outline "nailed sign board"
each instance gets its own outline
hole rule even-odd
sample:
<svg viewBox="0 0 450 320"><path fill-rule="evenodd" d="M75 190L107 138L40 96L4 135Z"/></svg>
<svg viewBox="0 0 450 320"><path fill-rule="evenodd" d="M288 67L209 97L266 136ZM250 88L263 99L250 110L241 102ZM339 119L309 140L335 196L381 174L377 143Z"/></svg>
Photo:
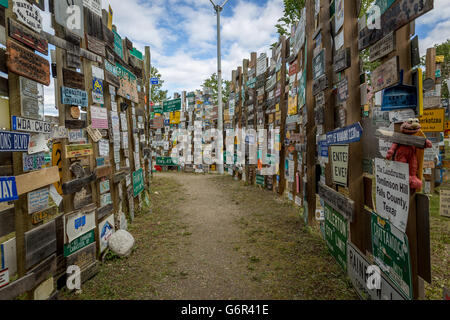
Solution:
<svg viewBox="0 0 450 320"><path fill-rule="evenodd" d="M79 267L82 271L84 270L93 263L95 262L96 258L96 244L92 244L77 252L67 257L67 265L75 265Z"/></svg>
<svg viewBox="0 0 450 320"><path fill-rule="evenodd" d="M28 152L28 148L30 139L30 135L27 133L21 133L4 131L0 131L0 152Z"/></svg>
<svg viewBox="0 0 450 320"><path fill-rule="evenodd" d="M87 8L97 15L101 17L102 17L102 1L100 0L83 0L83 6Z"/></svg>
<svg viewBox="0 0 450 320"><path fill-rule="evenodd" d="M24 77L20 77L21 107L21 115L24 117L39 120L44 120L44 85L40 84L35 81L28 79Z"/></svg>
<svg viewBox="0 0 450 320"><path fill-rule="evenodd" d="M27 119L15 116L13 116L12 119L12 126L13 130L18 131L30 132L39 133L51 134L52 132L51 123L42 121Z"/></svg>
<svg viewBox="0 0 450 320"><path fill-rule="evenodd" d="M9 33L10 37L30 47L35 50L36 50L45 55L48 55L48 41L43 37L39 34L28 29L17 22L9 18Z"/></svg>
<svg viewBox="0 0 450 320"><path fill-rule="evenodd" d="M330 146L331 151L331 155L332 171L333 182L337 184L342 186L347 187L348 183L348 175L349 153L349 145L343 145L341 146Z"/></svg>
<svg viewBox="0 0 450 320"><path fill-rule="evenodd" d="M354 216L355 206L354 201L346 197L342 194L323 184L319 182L318 186L319 192L319 196L328 204L334 209L344 216L348 221L353 222Z"/></svg>
<svg viewBox="0 0 450 320"><path fill-rule="evenodd" d="M85 90L84 78L84 74L74 71L69 69L63 68L63 80L64 86L65 86L76 89Z"/></svg>
<svg viewBox="0 0 450 320"><path fill-rule="evenodd" d="M345 271L347 267L347 255L348 227L348 223L346 219L339 213L329 206L330 205L325 204L325 240L331 254L336 260L343 269Z"/></svg>
<svg viewBox="0 0 450 320"><path fill-rule="evenodd" d="M55 19L58 24L65 28L69 31L77 35L82 38L84 37L84 15L83 4L82 0L73 0L69 1L53 1L54 5L54 9Z"/></svg>
<svg viewBox="0 0 450 320"><path fill-rule="evenodd" d="M105 47L105 43L92 36L90 36L87 34L85 35L86 39L87 49L103 57L107 56L106 55Z"/></svg>
<svg viewBox="0 0 450 320"><path fill-rule="evenodd" d="M368 289L367 284L368 277L367 268L372 265L360 251L351 242L347 242L347 271L352 283L358 294L363 300L371 299L369 300L405 300L405 299L397 288L394 287L382 271L381 278L380 289Z"/></svg>
<svg viewBox="0 0 450 320"><path fill-rule="evenodd" d="M88 106L88 95L86 91L81 90L68 87L61 86L61 104L74 105L86 107Z"/></svg>
<svg viewBox="0 0 450 320"><path fill-rule="evenodd" d="M395 56L390 59L374 70L371 74L371 78L372 82L373 92L377 92L386 88L394 85L398 83L399 81L398 60L398 56Z"/></svg>
<svg viewBox="0 0 450 320"><path fill-rule="evenodd" d="M340 129L327 133L327 145L343 144L347 144L361 141L360 140L362 135L362 128L359 122L350 126Z"/></svg>
<svg viewBox="0 0 450 320"><path fill-rule="evenodd" d="M441 189L440 192L440 209L439 211L441 216L450 217L450 190Z"/></svg>
<svg viewBox="0 0 450 320"><path fill-rule="evenodd" d="M14 177L0 177L0 202L5 202L18 200L18 195L16 182L16 178Z"/></svg>
<svg viewBox="0 0 450 320"><path fill-rule="evenodd" d="M134 197L136 197L141 193L144 191L144 173L142 168L133 173L133 187Z"/></svg>
<svg viewBox="0 0 450 320"><path fill-rule="evenodd" d="M181 98L177 99L167 101L164 101L163 108L164 112L169 112L180 111L181 109Z"/></svg>
<svg viewBox="0 0 450 320"><path fill-rule="evenodd" d="M346 77L344 77L344 79L340 81L337 85L337 94L338 102L341 103L345 102L348 98L349 94L348 85L348 78Z"/></svg>
<svg viewBox="0 0 450 320"><path fill-rule="evenodd" d="M393 51L394 51L396 46L395 43L395 34L394 32L390 32L389 34L380 40L371 47L370 47L369 51L369 55L370 55L369 61L372 62L381 58L387 55Z"/></svg>
<svg viewBox="0 0 450 320"><path fill-rule="evenodd" d="M92 230L96 228L96 213L95 209L88 212L76 212L65 215L65 229L66 237L65 243L69 243L73 241L77 238L83 235Z"/></svg>
<svg viewBox="0 0 450 320"><path fill-rule="evenodd" d="M50 191L49 187L47 187L42 189L30 192L27 194L28 208L28 213L31 214L42 211L46 210L49 206L49 195Z"/></svg>
<svg viewBox="0 0 450 320"><path fill-rule="evenodd" d="M333 64L333 70L335 73L340 72L350 67L351 65L351 59L350 48L342 48L335 53Z"/></svg>
<svg viewBox="0 0 450 320"><path fill-rule="evenodd" d="M391 161L376 158L375 161L376 192L376 203L377 211L383 218L387 219L395 226L405 233L408 219L410 199L409 172L409 164Z"/></svg>
<svg viewBox="0 0 450 320"><path fill-rule="evenodd" d="M7 62L7 66L9 70L17 74L33 80L38 82L47 86L50 84L50 66L48 60L36 54L32 51L21 45L17 43L12 40L7 40L7 49L8 55Z"/></svg>
<svg viewBox="0 0 450 320"><path fill-rule="evenodd" d="M91 144L86 144L82 145L67 145L66 148L66 156L67 158L71 158L89 156L93 154L93 148Z"/></svg>
<svg viewBox="0 0 450 320"><path fill-rule="evenodd" d="M109 128L108 121L108 113L106 108L91 106L90 108L91 112L91 116L92 128L95 129L107 129Z"/></svg>
<svg viewBox="0 0 450 320"><path fill-rule="evenodd" d="M419 118L421 126L422 126L422 131L427 132L442 132L444 131L445 123L445 108L441 108L437 109L430 109L424 110L423 115L423 116Z"/></svg>
<svg viewBox="0 0 450 320"><path fill-rule="evenodd" d="M26 0L13 0L13 11L16 15L18 20L19 21L35 31L39 33L42 31L42 17L40 13L40 10L36 8Z"/></svg>
<svg viewBox="0 0 450 320"><path fill-rule="evenodd" d="M115 230L114 223L114 215L111 215L106 219L99 224L100 252L103 252L108 246L108 242L109 238L113 235Z"/></svg>
<svg viewBox="0 0 450 320"><path fill-rule="evenodd" d="M313 65L313 80L316 80L322 76L325 72L325 49L322 49L313 59L312 63Z"/></svg>
<svg viewBox="0 0 450 320"><path fill-rule="evenodd" d="M371 221L372 239L372 250L375 261L380 268L398 288L404 296L411 300L412 297L412 279L410 257L409 242L406 234L399 230L388 221L381 218L373 212Z"/></svg>
<svg viewBox="0 0 450 320"><path fill-rule="evenodd" d="M91 231L81 236L68 244L64 244L64 257L67 257L73 254L86 247L95 242L95 230L91 230Z"/></svg>
<svg viewBox="0 0 450 320"><path fill-rule="evenodd" d="M120 85L117 91L117 95L125 98L130 100L135 103L139 103L139 100L137 88L137 80L136 76L121 65L116 62L116 66L117 68Z"/></svg>
<svg viewBox="0 0 450 320"><path fill-rule="evenodd" d="M69 143L79 143L79 142L83 143L87 143L87 139L85 135L85 133L83 129L72 129L68 131L68 137Z"/></svg>
<svg viewBox="0 0 450 320"><path fill-rule="evenodd" d="M43 169L44 168L50 166L51 161L51 157L50 154L44 153L37 153L39 154L29 155L24 153L23 156L23 171L26 172Z"/></svg>
<svg viewBox="0 0 450 320"><path fill-rule="evenodd" d="M56 228L56 224L55 220L54 220L40 227L36 228L31 231L25 233L25 241L26 263L26 267L27 269L35 265L51 255L56 252L57 248Z"/></svg>

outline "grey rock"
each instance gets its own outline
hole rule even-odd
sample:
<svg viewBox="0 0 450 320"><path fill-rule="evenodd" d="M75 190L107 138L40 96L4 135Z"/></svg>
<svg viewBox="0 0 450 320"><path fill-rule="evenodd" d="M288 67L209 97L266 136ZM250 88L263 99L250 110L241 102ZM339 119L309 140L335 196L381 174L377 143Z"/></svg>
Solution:
<svg viewBox="0 0 450 320"><path fill-rule="evenodd" d="M108 244L111 251L121 257L125 257L129 255L135 243L135 240L133 236L128 232L124 230L120 230L116 232L109 238Z"/></svg>

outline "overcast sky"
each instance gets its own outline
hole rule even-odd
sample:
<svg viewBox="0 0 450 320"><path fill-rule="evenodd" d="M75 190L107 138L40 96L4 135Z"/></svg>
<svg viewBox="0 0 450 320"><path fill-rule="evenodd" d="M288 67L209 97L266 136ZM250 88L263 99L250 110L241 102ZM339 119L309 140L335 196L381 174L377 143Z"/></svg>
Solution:
<svg viewBox="0 0 450 320"><path fill-rule="evenodd" d="M169 95L178 92L199 89L204 80L217 70L216 27L216 15L209 0L103 0L103 6L106 10L110 4L114 13L113 21L122 37L128 37L139 50L143 52L146 45L151 46L152 65L158 68L165 82L164 89L169 91ZM223 78L230 79L232 70L243 64L243 59L249 58L251 52L269 52L270 44L277 41L275 25L283 13L283 0L229 0L222 13L222 54ZM450 38L450 0L435 0L435 9L416 20L416 32L419 36L421 55L425 54L425 49ZM54 90L52 86L46 88L46 113L54 113ZM44 23L49 29L50 23L49 15L44 14Z"/></svg>

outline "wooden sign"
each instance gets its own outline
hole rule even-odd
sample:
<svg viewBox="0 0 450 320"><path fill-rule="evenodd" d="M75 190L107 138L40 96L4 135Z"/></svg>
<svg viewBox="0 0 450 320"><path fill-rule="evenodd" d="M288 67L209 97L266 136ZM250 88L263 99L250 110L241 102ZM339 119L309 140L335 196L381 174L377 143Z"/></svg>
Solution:
<svg viewBox="0 0 450 320"><path fill-rule="evenodd" d="M322 76L325 72L325 49L322 49L313 59L312 63L313 65L313 80L316 80Z"/></svg>
<svg viewBox="0 0 450 320"><path fill-rule="evenodd" d="M345 78L337 84L337 94L338 102L341 103L345 102L348 98L349 96L348 83L348 79L347 77L343 77Z"/></svg>
<svg viewBox="0 0 450 320"><path fill-rule="evenodd" d="M32 4L33 4L39 8L40 10L45 11L45 0L26 0L29 2Z"/></svg>
<svg viewBox="0 0 450 320"><path fill-rule="evenodd" d="M82 120L65 120L65 126L67 129L71 129L78 130L86 128L86 121Z"/></svg>
<svg viewBox="0 0 450 320"><path fill-rule="evenodd" d="M28 1L24 0L13 0L13 11L16 15L18 20L19 21L27 26L33 30L39 33L42 31L42 17L39 10L34 7Z"/></svg>
<svg viewBox="0 0 450 320"><path fill-rule="evenodd" d="M90 245L89 245L83 249L67 257L67 265L74 265L79 266L80 270L84 270L94 262L95 262L96 258L96 244L94 243Z"/></svg>
<svg viewBox="0 0 450 320"><path fill-rule="evenodd" d="M92 182L96 180L96 176L95 173L91 173L93 174L84 177L67 182L62 185L63 194L66 195L73 194L81 191L84 187L88 185Z"/></svg>
<svg viewBox="0 0 450 320"><path fill-rule="evenodd" d="M20 24L10 18L8 19L9 25L9 36L14 39L45 55L48 55L48 41L43 37L39 34L28 29L24 27Z"/></svg>
<svg viewBox="0 0 450 320"><path fill-rule="evenodd" d="M371 47L370 46L369 53L369 61L372 62L381 58L387 55L393 51L394 51L396 47L395 42L395 34L394 32L390 32L389 34L380 40Z"/></svg>
<svg viewBox="0 0 450 320"><path fill-rule="evenodd" d="M72 88L68 87L61 86L61 102L62 104L71 105L75 105L85 107L89 106L88 105L88 95L86 91Z"/></svg>
<svg viewBox="0 0 450 320"><path fill-rule="evenodd" d="M1 190L0 199L0 203L3 202L13 201L18 200L18 192L17 188L16 179L15 177L0 177L0 192Z"/></svg>
<svg viewBox="0 0 450 320"><path fill-rule="evenodd" d="M105 47L105 43L102 41L101 41L94 37L90 36L87 33L86 35L86 41L88 50L89 50L103 57L107 56L106 55Z"/></svg>
<svg viewBox="0 0 450 320"><path fill-rule="evenodd" d="M102 138L102 136L99 130L97 129L92 128L92 126L88 126L86 130L93 141L96 142L100 141Z"/></svg>
<svg viewBox="0 0 450 320"><path fill-rule="evenodd" d="M398 56L395 56L380 66L371 73L371 78L372 82L373 92L377 92L386 88L394 85L398 83L399 81L398 60Z"/></svg>
<svg viewBox="0 0 450 320"><path fill-rule="evenodd" d="M67 145L66 148L66 157L69 158L73 158L80 157L89 156L93 154L93 148L91 144L85 144L83 145Z"/></svg>
<svg viewBox="0 0 450 320"><path fill-rule="evenodd" d="M113 213L114 211L114 205L111 203L102 207L97 210L97 221L99 221L103 219L105 217Z"/></svg>
<svg viewBox="0 0 450 320"><path fill-rule="evenodd" d="M111 166L107 165L99 167L98 166L95 170L95 174L96 172L97 179L103 178L111 175L112 171L112 170Z"/></svg>
<svg viewBox="0 0 450 320"><path fill-rule="evenodd" d="M69 243L73 241L77 238L83 235L92 230L96 228L96 217L95 213L96 213L95 209L88 212L76 212L70 213L64 216L65 222L65 233L66 231L65 243Z"/></svg>
<svg viewBox="0 0 450 320"><path fill-rule="evenodd" d="M46 168L41 170L28 173L22 175L16 176L17 189L18 195L22 195L27 193L50 185L59 181L60 180L59 171L58 167L54 166L56 167Z"/></svg>
<svg viewBox="0 0 450 320"><path fill-rule="evenodd" d="M14 232L15 230L15 210L13 205L11 208L4 210L0 211L0 238L4 236ZM0 268L4 268L5 266L1 264L0 263ZM3 244L0 244L0 253L2 248ZM9 186L7 186L8 188L8 192L10 191ZM1 254L1 255L3 259L4 254ZM1 181L0 184L2 183ZM3 191L2 194L3 196Z"/></svg>
<svg viewBox="0 0 450 320"><path fill-rule="evenodd" d="M52 132L51 123L37 120L27 119L15 116L13 116L12 119L12 126L13 130L18 131L31 132L38 133L51 134Z"/></svg>
<svg viewBox="0 0 450 320"><path fill-rule="evenodd" d="M340 72L350 67L351 65L351 57L350 48L342 48L336 52L335 57L334 55L333 69L335 73Z"/></svg>
<svg viewBox="0 0 450 320"><path fill-rule="evenodd" d="M7 66L9 70L17 74L28 78L47 86L50 84L50 66L48 60L36 54L32 51L17 43L12 40L7 40L7 49L8 55L7 62Z"/></svg>
<svg viewBox="0 0 450 320"><path fill-rule="evenodd" d="M325 90L328 86L328 80L326 76L326 75L323 76L313 82L313 94L314 96Z"/></svg>
<svg viewBox="0 0 450 320"><path fill-rule="evenodd" d="M42 226L25 233L25 243L26 265L26 269L30 268L56 252L57 248L56 227L55 220L54 220Z"/></svg>
<svg viewBox="0 0 450 320"><path fill-rule="evenodd" d="M376 136L381 138L386 141L399 144L411 146L414 146L418 148L424 149L426 145L426 139L422 137L415 136L398 133L391 131L384 130L380 129L378 129L375 134Z"/></svg>
<svg viewBox="0 0 450 320"><path fill-rule="evenodd" d="M430 109L424 110L423 115L423 116L419 118L423 133L424 132L442 132L444 131L445 123L445 108L441 108L437 109Z"/></svg>
<svg viewBox="0 0 450 320"><path fill-rule="evenodd" d="M419 42L419 38L417 34L415 37L411 39L411 67L414 67L420 64L421 63L420 58Z"/></svg>
<svg viewBox="0 0 450 320"><path fill-rule="evenodd" d="M354 201L346 197L342 194L323 184L320 182L318 183L319 195L320 197L335 210L344 216L348 221L353 222L354 218L355 206Z"/></svg>
<svg viewBox="0 0 450 320"><path fill-rule="evenodd" d="M83 0L83 6L87 8L93 13L100 17L102 17L102 1L100 0Z"/></svg>
<svg viewBox="0 0 450 320"><path fill-rule="evenodd" d="M84 75L84 74L74 71L69 69L63 68L63 80L64 86L65 86L76 89L85 90Z"/></svg>
<svg viewBox="0 0 450 320"><path fill-rule="evenodd" d="M450 190L442 189L440 191L440 209L439 211L441 216L448 217L450 217Z"/></svg>
<svg viewBox="0 0 450 320"><path fill-rule="evenodd" d="M348 175L349 153L349 145L342 145L340 146L330 146L331 156L332 171L333 183L346 187L348 186Z"/></svg>

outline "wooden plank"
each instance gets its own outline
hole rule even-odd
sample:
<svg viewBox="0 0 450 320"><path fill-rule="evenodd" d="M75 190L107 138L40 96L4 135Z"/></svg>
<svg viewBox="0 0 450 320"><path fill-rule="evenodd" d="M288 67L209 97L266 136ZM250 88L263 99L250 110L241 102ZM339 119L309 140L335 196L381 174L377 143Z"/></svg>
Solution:
<svg viewBox="0 0 450 320"><path fill-rule="evenodd" d="M32 172L26 174L20 175L16 177L17 189L19 195L22 195L34 190L36 190L43 187L48 186L59 181L60 180L58 167L55 166L50 168L46 168L38 171Z"/></svg>
<svg viewBox="0 0 450 320"><path fill-rule="evenodd" d="M373 89L374 92L377 92L386 88L394 85L399 82L399 56L394 56L376 69L371 73L371 77Z"/></svg>
<svg viewBox="0 0 450 320"><path fill-rule="evenodd" d="M4 236L14 232L15 230L15 211L14 207L7 209L0 212L0 238Z"/></svg>
<svg viewBox="0 0 450 320"><path fill-rule="evenodd" d="M96 180L96 176L94 172L90 175L79 179L77 179L63 183L62 187L63 191L63 194L66 195L73 194L82 190L83 188L84 187L88 185L92 182Z"/></svg>
<svg viewBox="0 0 450 320"><path fill-rule="evenodd" d="M355 210L354 201L346 197L342 194L323 184L319 182L318 187L319 192L319 196L328 204L334 209L340 213L350 222L354 222L354 216Z"/></svg>
<svg viewBox="0 0 450 320"><path fill-rule="evenodd" d="M334 57L333 68L333 69L335 73L340 72L350 67L351 65L351 57L350 48L341 48L341 49L337 51Z"/></svg>
<svg viewBox="0 0 450 320"><path fill-rule="evenodd" d="M408 135L400 133L378 129L375 134L376 136L385 140L388 141L399 144L413 146L420 148L425 148L426 144L426 138L415 136Z"/></svg>
<svg viewBox="0 0 450 320"><path fill-rule="evenodd" d="M33 80L47 86L50 84L50 66L48 60L36 54L32 51L21 45L12 40L8 39L7 42L7 49L8 55L7 62L7 66L9 70L17 74Z"/></svg>
<svg viewBox="0 0 450 320"><path fill-rule="evenodd" d="M87 34L86 35L86 43L88 50L89 50L102 57L105 57L106 55L105 42L98 40L98 39Z"/></svg>
<svg viewBox="0 0 450 320"><path fill-rule="evenodd" d="M112 167L109 165L104 165L106 166L101 166L96 168L95 171L97 178L98 179L111 176L112 171Z"/></svg>
<svg viewBox="0 0 450 320"><path fill-rule="evenodd" d="M25 233L25 242L26 264L27 269L35 265L43 260L52 254L56 252L57 247L56 232L56 225L54 220L42 226L32 230Z"/></svg>
<svg viewBox="0 0 450 320"><path fill-rule="evenodd" d="M96 243L93 243L84 248L77 252L67 257L67 264L68 266L75 265L79 267L82 272L85 270L95 262L96 258Z"/></svg>
<svg viewBox="0 0 450 320"><path fill-rule="evenodd" d="M40 284L50 276L54 276L57 268L57 258L56 254L53 254L53 255L44 260L44 261L34 268L27 273L27 275L34 274L34 283L33 287Z"/></svg>
<svg viewBox="0 0 450 320"><path fill-rule="evenodd" d="M371 47L370 46L369 53L369 61L372 62L384 57L395 50L395 34L394 32L390 32L389 34L380 40Z"/></svg>
<svg viewBox="0 0 450 320"><path fill-rule="evenodd" d="M32 289L35 282L34 280L35 278L34 274L29 274L19 279L12 283L7 286L0 289L0 300L12 300L28 291Z"/></svg>
<svg viewBox="0 0 450 320"><path fill-rule="evenodd" d="M416 195L417 232L418 258L418 275L427 282L431 284L431 261L430 228L429 213L430 203L428 196L418 193Z"/></svg>
<svg viewBox="0 0 450 320"><path fill-rule="evenodd" d="M84 78L84 74L65 68L63 68L63 74L64 86L66 86L72 88L81 90L85 90Z"/></svg>
<svg viewBox="0 0 450 320"><path fill-rule="evenodd" d="M326 75L323 76L313 82L313 87L312 91L314 96L318 94L322 91L326 89L328 86L328 80L326 76Z"/></svg>
<svg viewBox="0 0 450 320"><path fill-rule="evenodd" d="M77 130L81 129L85 129L87 125L85 120L65 120L65 127L68 129L73 129Z"/></svg>
<svg viewBox="0 0 450 320"><path fill-rule="evenodd" d="M45 55L48 55L48 41L38 33L35 32L27 28L15 21L8 17L9 27L9 36L35 50Z"/></svg>
<svg viewBox="0 0 450 320"><path fill-rule="evenodd" d="M105 217L113 213L114 212L114 208L113 204L109 204L102 207L97 210L97 221L99 221L103 219Z"/></svg>

